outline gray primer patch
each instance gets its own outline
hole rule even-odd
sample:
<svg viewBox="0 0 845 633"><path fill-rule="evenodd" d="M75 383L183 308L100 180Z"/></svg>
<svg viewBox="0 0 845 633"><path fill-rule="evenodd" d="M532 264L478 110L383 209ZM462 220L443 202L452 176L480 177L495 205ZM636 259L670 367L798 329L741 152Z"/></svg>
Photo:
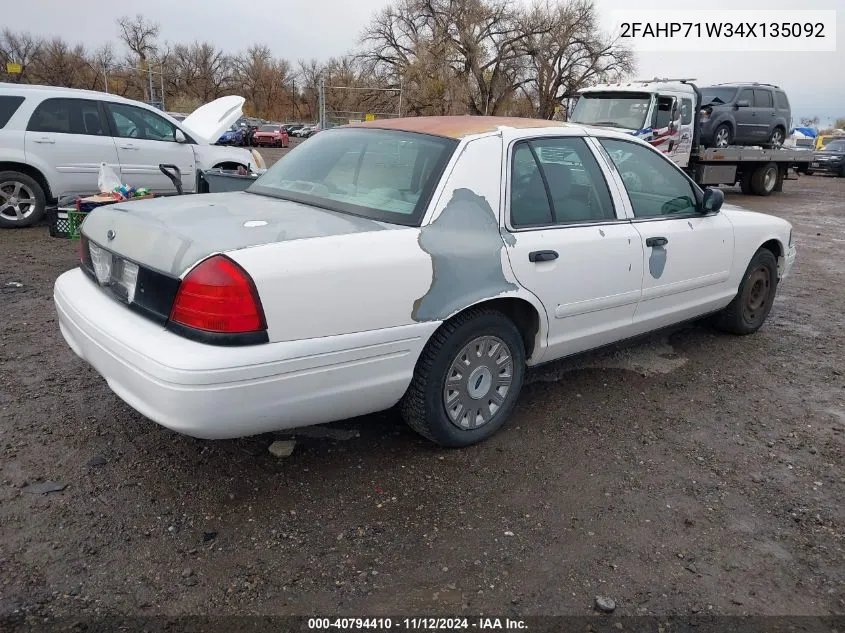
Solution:
<svg viewBox="0 0 845 633"><path fill-rule="evenodd" d="M502 267L503 239L515 242L513 236L501 233L496 216L486 199L465 188L454 189L451 199L438 218L431 224L422 228L418 240L421 248L432 257L433 275L431 286L425 295L415 301L411 317L416 321L441 320L478 301L517 289L516 285L506 280Z"/></svg>
<svg viewBox="0 0 845 633"><path fill-rule="evenodd" d="M660 278L664 272L667 256L666 249L662 246L653 246L649 260L649 271L652 277L656 279Z"/></svg>

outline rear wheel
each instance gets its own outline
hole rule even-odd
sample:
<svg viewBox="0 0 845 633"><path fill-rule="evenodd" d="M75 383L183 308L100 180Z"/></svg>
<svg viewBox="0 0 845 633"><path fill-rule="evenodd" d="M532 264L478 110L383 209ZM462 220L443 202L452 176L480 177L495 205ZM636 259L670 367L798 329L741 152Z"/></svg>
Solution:
<svg viewBox="0 0 845 633"><path fill-rule="evenodd" d="M400 404L401 413L409 426L423 436L444 447L463 447L485 440L494 434L505 424L515 405L524 380L525 366L525 351L521 335L513 322L497 311L482 308L469 310L442 325L429 341L419 359L410 385Z"/></svg>
<svg viewBox="0 0 845 633"><path fill-rule="evenodd" d="M720 330L740 335L755 333L764 323L772 307L777 287L777 262L773 253L767 249L761 248L756 252L747 269L735 297L729 305L714 318L714 325Z"/></svg>
<svg viewBox="0 0 845 633"><path fill-rule="evenodd" d="M773 148L779 148L783 145L785 138L785 132L781 127L776 127L772 132L768 142L768 145Z"/></svg>
<svg viewBox="0 0 845 633"><path fill-rule="evenodd" d="M14 171L2 171L0 175L0 227L11 228L30 226L40 220L46 211L46 195L39 183L29 176L23 173Z"/></svg>
<svg viewBox="0 0 845 633"><path fill-rule="evenodd" d="M766 196L770 195L775 191L779 177L779 171L778 167L773 161L757 168L753 173L751 177L751 189L754 194L762 196Z"/></svg>

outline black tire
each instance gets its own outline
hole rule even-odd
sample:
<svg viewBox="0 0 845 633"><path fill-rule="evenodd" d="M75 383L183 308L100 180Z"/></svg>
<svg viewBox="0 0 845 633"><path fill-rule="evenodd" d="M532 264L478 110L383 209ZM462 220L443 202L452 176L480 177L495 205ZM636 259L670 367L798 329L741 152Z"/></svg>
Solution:
<svg viewBox="0 0 845 633"><path fill-rule="evenodd" d="M754 333L763 325L772 307L778 286L777 262L773 252L761 247L751 259L738 290L737 294L729 305L714 317L713 323L717 329L739 335L746 335Z"/></svg>
<svg viewBox="0 0 845 633"><path fill-rule="evenodd" d="M523 384L525 373L525 352L522 337L513 322L501 313L492 309L478 308L469 310L444 323L434 334L425 347L417 363L411 383L400 403L400 411L407 424L420 435L442 446L453 448L469 446L492 436L504 425L512 412ZM453 422L447 413L445 401L447 379L453 363L467 346L481 337L495 337L506 345L512 364L512 378L503 402L488 420L475 428L460 428L457 422ZM477 401L482 402L492 393L489 389ZM472 374L467 374L467 384Z"/></svg>
<svg viewBox="0 0 845 633"><path fill-rule="evenodd" d="M845 165L844 163L839 172L838 177L845 178Z"/></svg>
<svg viewBox="0 0 845 633"><path fill-rule="evenodd" d="M779 176L779 170L776 163L771 162L760 166L753 171L751 178L751 190L755 195L764 196L770 196L776 189Z"/></svg>
<svg viewBox="0 0 845 633"><path fill-rule="evenodd" d="M44 216L46 209L46 195L40 184L34 179L28 175L17 171L1 171L0 176L0 220L0 228L20 228L30 226L36 223ZM14 206L9 205L9 201L16 202ZM19 195L12 195L17 191Z"/></svg>
<svg viewBox="0 0 845 633"><path fill-rule="evenodd" d="M733 141L733 134L730 125L726 123L722 123L714 130L713 135L712 146L717 148L731 145ZM723 136L725 144L721 146L719 143L723 142L721 137Z"/></svg>
<svg viewBox="0 0 845 633"><path fill-rule="evenodd" d="M746 172L741 175L739 183L740 184L741 192L746 195L752 195L753 192L751 182L752 172Z"/></svg>
<svg viewBox="0 0 845 633"><path fill-rule="evenodd" d="M776 126L773 130L766 144L771 148L776 149L782 147L785 137L786 132L782 127Z"/></svg>

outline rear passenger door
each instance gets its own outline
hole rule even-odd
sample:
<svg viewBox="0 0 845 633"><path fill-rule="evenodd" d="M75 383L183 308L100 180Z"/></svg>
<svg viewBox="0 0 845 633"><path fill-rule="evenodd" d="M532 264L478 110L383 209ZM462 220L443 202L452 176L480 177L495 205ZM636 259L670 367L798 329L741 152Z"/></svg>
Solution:
<svg viewBox="0 0 845 633"><path fill-rule="evenodd" d="M182 186L185 191L194 191L196 183L195 164L195 157L191 143L179 143L176 139L176 126L150 110L123 103L108 102L106 106L115 135L122 179L124 183L138 187L149 187L154 193L175 193L175 188L171 180L160 171L159 164L172 164L178 166L182 175Z"/></svg>
<svg viewBox="0 0 845 633"><path fill-rule="evenodd" d="M619 189L610 186L600 163L586 139L582 137L541 137L528 140L515 138L509 143L508 156L509 173L506 217L506 246L512 269L520 284L538 297L547 311L549 324L547 360L589 349L624 337L631 326L642 283L642 246L638 234L623 212Z"/></svg>
<svg viewBox="0 0 845 633"><path fill-rule="evenodd" d="M28 159L34 164L46 164L54 174L51 180L55 189L51 193L57 197L66 194L89 194L98 192L98 176L100 164L105 162L115 170L119 171L119 162L114 140L110 135L101 102L94 100L70 98L48 98L37 106L29 120L25 137L25 149Z"/></svg>
<svg viewBox="0 0 845 633"><path fill-rule="evenodd" d="M753 90L754 96L754 105L756 121L755 130L755 141L762 143L769 139L775 126L776 110L775 112L773 95L772 91L764 88L756 88Z"/></svg>

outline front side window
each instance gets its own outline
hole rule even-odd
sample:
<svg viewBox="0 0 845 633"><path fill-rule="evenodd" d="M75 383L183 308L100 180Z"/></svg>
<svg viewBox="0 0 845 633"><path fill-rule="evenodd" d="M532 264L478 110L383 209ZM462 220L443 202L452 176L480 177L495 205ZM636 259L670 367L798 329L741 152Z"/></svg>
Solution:
<svg viewBox="0 0 845 633"><path fill-rule="evenodd" d="M632 204L635 217L646 218L695 213L697 209L697 201L693 185L675 166L654 150L636 143L604 138L600 142L611 158L621 176Z"/></svg>
<svg viewBox="0 0 845 633"><path fill-rule="evenodd" d="M644 127L645 121L651 98L648 93L617 92L589 92L580 95L570 118L571 122L587 125L606 126L638 130Z"/></svg>
<svg viewBox="0 0 845 633"><path fill-rule="evenodd" d="M337 211L405 225L418 225L445 166L457 145L456 140L431 135L391 130L348 128L330 130L315 136L289 153L284 159L277 162L248 189L252 193L297 201Z"/></svg>
<svg viewBox="0 0 845 633"><path fill-rule="evenodd" d="M92 100L78 99L57 98L45 100L39 104L33 113L28 124L27 130L32 132L76 134L101 136L108 135L107 128L102 119L98 102Z"/></svg>
<svg viewBox="0 0 845 633"><path fill-rule="evenodd" d="M24 97L2 95L4 96L0 96L0 129L3 128L24 101Z"/></svg>
<svg viewBox="0 0 845 633"><path fill-rule="evenodd" d="M691 124L693 119L693 107L691 99L681 99L681 124L686 125Z"/></svg>
<svg viewBox="0 0 845 633"><path fill-rule="evenodd" d="M673 115L673 107L676 101L671 97L659 97L654 115L653 127L657 129L662 129L668 127L672 121Z"/></svg>
<svg viewBox="0 0 845 633"><path fill-rule="evenodd" d="M599 222L615 219L615 213L608 187L595 158L584 140L580 138L545 138L517 143L514 150L511 178L511 225L515 228L585 222Z"/></svg>
<svg viewBox="0 0 845 633"><path fill-rule="evenodd" d="M130 138L145 140L176 142L176 127L165 119L148 110L127 104L109 103L108 108L111 115L117 136L124 138Z"/></svg>

